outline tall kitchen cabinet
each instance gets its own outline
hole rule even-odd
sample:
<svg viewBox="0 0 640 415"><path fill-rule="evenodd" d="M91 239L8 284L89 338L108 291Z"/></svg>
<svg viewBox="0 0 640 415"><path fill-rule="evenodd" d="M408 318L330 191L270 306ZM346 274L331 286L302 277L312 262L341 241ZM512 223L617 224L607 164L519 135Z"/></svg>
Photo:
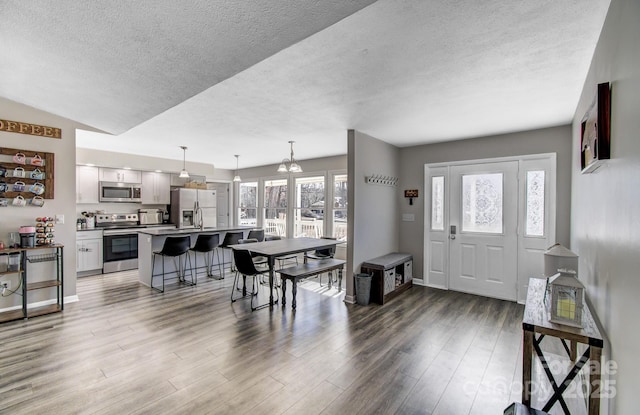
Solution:
<svg viewBox="0 0 640 415"><path fill-rule="evenodd" d="M366 261L361 266L361 272L372 275L371 289L370 294L370 300L377 303L382 304L387 301L398 295L412 286L413 272L413 263L411 254L399 253L392 253Z"/></svg>
<svg viewBox="0 0 640 415"><path fill-rule="evenodd" d="M76 166L76 203L81 204L92 204L99 203L99 170L97 167L85 166Z"/></svg>
<svg viewBox="0 0 640 415"><path fill-rule="evenodd" d="M165 173L151 172L142 172L141 204L161 204L166 205L170 204L170 175Z"/></svg>
<svg viewBox="0 0 640 415"><path fill-rule="evenodd" d="M113 182L134 183L141 183L141 172L137 170L120 169L106 168L99 168L99 181Z"/></svg>

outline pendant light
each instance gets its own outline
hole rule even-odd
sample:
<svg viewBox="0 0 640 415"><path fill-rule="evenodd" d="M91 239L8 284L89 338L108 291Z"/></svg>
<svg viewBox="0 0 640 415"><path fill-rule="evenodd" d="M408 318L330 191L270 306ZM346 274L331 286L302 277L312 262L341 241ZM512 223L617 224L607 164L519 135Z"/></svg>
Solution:
<svg viewBox="0 0 640 415"><path fill-rule="evenodd" d="M234 182L240 182L241 180L241 179L238 173L238 163L239 155L234 155L236 158L236 170L235 175L233 179Z"/></svg>
<svg viewBox="0 0 640 415"><path fill-rule="evenodd" d="M283 159L282 163L278 166L277 172L284 173L284 172L299 173L303 172L302 167L295 161L294 154L293 145L296 141L288 141L290 144L290 149L291 154L290 159ZM287 168L287 163L289 165Z"/></svg>
<svg viewBox="0 0 640 415"><path fill-rule="evenodd" d="M187 147L185 146L180 146L181 149L182 147L183 153L183 168L179 175L179 178L188 178L190 177L188 172L186 169L186 151Z"/></svg>

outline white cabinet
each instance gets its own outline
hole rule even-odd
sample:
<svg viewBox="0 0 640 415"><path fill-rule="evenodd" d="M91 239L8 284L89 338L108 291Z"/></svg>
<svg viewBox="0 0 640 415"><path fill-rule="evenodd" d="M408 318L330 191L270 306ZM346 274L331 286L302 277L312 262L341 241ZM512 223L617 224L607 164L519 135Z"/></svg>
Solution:
<svg viewBox="0 0 640 415"><path fill-rule="evenodd" d="M142 172L141 204L170 204L170 174L152 172Z"/></svg>
<svg viewBox="0 0 640 415"><path fill-rule="evenodd" d="M99 203L99 170L97 167L85 166L76 166L76 203L80 204Z"/></svg>
<svg viewBox="0 0 640 415"><path fill-rule="evenodd" d="M88 271L96 271L92 273L102 273L103 263L103 239L102 230L98 230L96 231L83 231L77 232L76 241L76 256L77 262L76 267L76 271L85 275L92 274Z"/></svg>
<svg viewBox="0 0 640 415"><path fill-rule="evenodd" d="M100 176L100 181L114 182L135 183L141 183L141 172L137 170L120 169L104 168L99 168Z"/></svg>

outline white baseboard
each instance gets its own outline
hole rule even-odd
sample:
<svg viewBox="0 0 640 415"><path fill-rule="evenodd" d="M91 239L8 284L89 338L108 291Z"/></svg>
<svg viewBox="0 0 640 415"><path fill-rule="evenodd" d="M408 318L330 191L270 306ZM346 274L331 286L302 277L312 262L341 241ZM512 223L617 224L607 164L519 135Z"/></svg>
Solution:
<svg viewBox="0 0 640 415"><path fill-rule="evenodd" d="M448 290L448 287L440 285L432 284L428 284L428 283L424 285L431 288L441 289L444 290Z"/></svg>
<svg viewBox="0 0 640 415"><path fill-rule="evenodd" d="M56 304L57 300L55 299L48 300L32 303L27 304L27 309L45 306L53 304ZM75 295L64 297L64 304L72 303L79 301L79 296ZM22 309L22 305L17 305L1 309L0 308L0 313L8 311L13 311Z"/></svg>
<svg viewBox="0 0 640 415"><path fill-rule="evenodd" d="M421 286L425 286L424 280L420 278L414 278L416 277L412 278L412 284L415 285Z"/></svg>
<svg viewBox="0 0 640 415"><path fill-rule="evenodd" d="M344 302L347 303L351 304L355 304L356 302L355 296L351 295L345 295Z"/></svg>

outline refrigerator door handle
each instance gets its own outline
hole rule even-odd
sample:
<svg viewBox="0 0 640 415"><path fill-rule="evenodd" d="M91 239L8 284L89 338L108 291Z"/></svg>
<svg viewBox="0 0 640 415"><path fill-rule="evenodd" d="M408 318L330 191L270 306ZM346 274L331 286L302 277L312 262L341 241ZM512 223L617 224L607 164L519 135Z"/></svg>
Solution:
<svg viewBox="0 0 640 415"><path fill-rule="evenodd" d="M203 214L198 202L197 200L194 204L194 217L195 215L194 222L194 226L199 228L202 230L204 226L203 221Z"/></svg>

